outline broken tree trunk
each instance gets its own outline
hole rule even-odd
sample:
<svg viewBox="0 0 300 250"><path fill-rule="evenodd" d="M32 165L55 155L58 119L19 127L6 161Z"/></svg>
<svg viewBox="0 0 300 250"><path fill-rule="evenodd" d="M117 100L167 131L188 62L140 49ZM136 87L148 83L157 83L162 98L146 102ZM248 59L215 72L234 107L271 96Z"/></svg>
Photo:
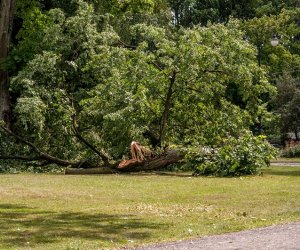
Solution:
<svg viewBox="0 0 300 250"><path fill-rule="evenodd" d="M150 159L141 161L132 159L123 161L118 165L117 169L121 172L131 172L144 171L155 170L160 169L169 165L172 164L176 163L183 159L183 155L182 157L176 150L169 150L162 154Z"/></svg>
<svg viewBox="0 0 300 250"><path fill-rule="evenodd" d="M120 173L124 173L145 171L149 171L161 169L167 166L178 162L184 158L178 151L174 150L169 150L160 155L155 155L148 149L143 146L137 142L133 141L131 144L131 153L132 159L128 160L123 160L117 165L113 168L102 167L98 168L88 169L67 169L64 174L103 174Z"/></svg>

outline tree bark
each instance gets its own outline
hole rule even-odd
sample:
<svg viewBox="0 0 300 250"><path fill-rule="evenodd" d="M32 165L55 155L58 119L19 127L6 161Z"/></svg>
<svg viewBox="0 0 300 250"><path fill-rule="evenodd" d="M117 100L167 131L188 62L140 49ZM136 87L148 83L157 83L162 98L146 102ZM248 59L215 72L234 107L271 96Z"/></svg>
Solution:
<svg viewBox="0 0 300 250"><path fill-rule="evenodd" d="M100 167L98 168L92 168L84 169L72 168L68 168L65 170L65 174L68 175L82 175L99 174L113 174L117 172L109 168L104 167Z"/></svg>
<svg viewBox="0 0 300 250"><path fill-rule="evenodd" d="M9 89L8 78L8 74L7 70L2 68L1 65L7 57L9 50L10 41L12 32L13 21L13 17L15 8L16 0L0 0L0 121L3 120L8 128L10 127L11 115L10 102Z"/></svg>
<svg viewBox="0 0 300 250"><path fill-rule="evenodd" d="M121 172L131 172L146 171L157 170L165 167L172 164L177 163L181 160L183 159L183 157L178 151L174 150L169 150L163 154L155 157L154 158L142 161L132 159L127 161L123 164L122 163L122 162L118 165L117 170Z"/></svg>
<svg viewBox="0 0 300 250"><path fill-rule="evenodd" d="M294 132L295 133L295 137L296 141L299 141L298 130L296 128Z"/></svg>
<svg viewBox="0 0 300 250"><path fill-rule="evenodd" d="M142 161L134 159L129 160L121 162L116 168L111 168L103 167L83 169L77 168L68 168L64 171L66 175L78 175L103 174L126 173L137 172L148 171L152 171L161 169L171 164L177 163L184 158L178 151L174 150L170 150L163 154L152 159L144 160Z"/></svg>
<svg viewBox="0 0 300 250"><path fill-rule="evenodd" d="M13 132L6 127L0 125L0 129L1 129L21 143L31 148L35 156L31 156L13 155L15 156L0 155L0 160L21 160L27 162L34 162L41 163L41 166L53 163L62 166L70 167L65 170L65 174L107 174L127 172L149 171L163 168L171 164L176 163L183 159L183 154L175 150L169 150L159 155L155 156L151 150L143 146L134 140L131 144L131 153L132 159L128 160L124 160L117 164L100 165L89 162L88 159L76 161L71 161L58 158L48 154L37 147L36 145Z"/></svg>
<svg viewBox="0 0 300 250"><path fill-rule="evenodd" d="M183 159L183 155L178 152L179 151L173 150L169 150L160 155L154 156L153 152L147 148L142 146L139 142L133 141L130 146L131 158L130 160L125 160L121 161L118 165L113 165L96 168L90 169L92 168L86 169L76 169L70 168L66 169L65 174L105 174L133 172L148 171L157 170L165 167L171 164L176 163Z"/></svg>
<svg viewBox="0 0 300 250"><path fill-rule="evenodd" d="M159 146L162 146L162 144L164 140L166 132L167 124L169 116L170 108L171 110L172 103L173 87L175 83L177 71L173 71L172 76L170 76L170 82L168 90L166 97L163 114L162 115L160 123L159 142Z"/></svg>

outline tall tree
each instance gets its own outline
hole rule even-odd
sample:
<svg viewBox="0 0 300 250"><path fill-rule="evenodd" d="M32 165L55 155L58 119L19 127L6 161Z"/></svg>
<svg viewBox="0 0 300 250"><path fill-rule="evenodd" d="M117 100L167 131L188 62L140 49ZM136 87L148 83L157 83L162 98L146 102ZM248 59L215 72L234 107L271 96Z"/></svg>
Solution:
<svg viewBox="0 0 300 250"><path fill-rule="evenodd" d="M0 159L5 160L15 159L30 162L38 162L43 165L53 163L64 166L81 167L107 165L115 167L114 163L128 153L127 147L132 140L138 141L144 145L161 146L159 152L170 145L187 148L198 148L204 145L211 147L222 146L228 136L238 137L256 121L258 115L264 108L264 101L261 96L272 91L273 87L268 83L264 69L257 66L255 48L245 40L237 22L233 21L225 25L174 29L167 25L159 25L156 18L147 18L148 8L140 15L136 5L128 6L124 13L112 15L99 14L98 7L81 0L77 0L76 12L70 13L60 8L50 8L46 12L39 5L24 14L22 27L18 34L18 42L10 56L16 63L18 70L10 83L11 92L14 96L13 109L14 124L10 130L0 125ZM115 18L119 16L125 20L122 26Z"/></svg>
<svg viewBox="0 0 300 250"><path fill-rule="evenodd" d="M274 109L280 116L280 121L279 128L281 132L281 139L286 139L287 133L294 133L297 140L299 140L298 136L300 128L300 105L299 107L300 101L300 81L289 74L286 74L281 77L277 79L277 85L278 93L274 100Z"/></svg>
<svg viewBox="0 0 300 250"><path fill-rule="evenodd" d="M15 7L15 0L1 0L0 5L0 64L0 120L4 121L8 127L10 124L10 104L8 80L8 74L7 70L3 65L3 61L7 58L12 31L13 19L13 15Z"/></svg>

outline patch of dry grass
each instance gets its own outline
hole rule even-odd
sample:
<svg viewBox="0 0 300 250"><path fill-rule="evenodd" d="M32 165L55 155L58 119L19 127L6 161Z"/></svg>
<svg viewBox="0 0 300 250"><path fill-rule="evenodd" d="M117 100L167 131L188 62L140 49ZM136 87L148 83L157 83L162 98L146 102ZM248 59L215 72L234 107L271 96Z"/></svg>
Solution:
<svg viewBox="0 0 300 250"><path fill-rule="evenodd" d="M206 235L216 234L300 220L300 168L290 167L275 167L264 170L263 176L232 178L216 178L167 175L117 175L95 176L76 176L29 174L1 175L0 182L0 249L99 249L114 248L122 246L133 246L155 242L173 240Z"/></svg>

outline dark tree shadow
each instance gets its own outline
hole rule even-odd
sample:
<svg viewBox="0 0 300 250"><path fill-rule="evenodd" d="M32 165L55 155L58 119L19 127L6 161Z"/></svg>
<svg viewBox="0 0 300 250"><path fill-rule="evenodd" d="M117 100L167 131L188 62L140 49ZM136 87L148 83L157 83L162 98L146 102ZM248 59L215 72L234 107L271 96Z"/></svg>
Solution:
<svg viewBox="0 0 300 250"><path fill-rule="evenodd" d="M43 245L49 243L54 243L67 238L75 240L95 240L105 242L125 243L128 239L135 240L151 237L152 232L157 229L167 227L167 225L144 221L132 215L128 215L90 214L86 213L62 212L40 211L34 208L10 204L0 204L0 234L1 232L0 245L5 248L12 247L16 248L24 246L30 242L30 247L37 245Z"/></svg>

